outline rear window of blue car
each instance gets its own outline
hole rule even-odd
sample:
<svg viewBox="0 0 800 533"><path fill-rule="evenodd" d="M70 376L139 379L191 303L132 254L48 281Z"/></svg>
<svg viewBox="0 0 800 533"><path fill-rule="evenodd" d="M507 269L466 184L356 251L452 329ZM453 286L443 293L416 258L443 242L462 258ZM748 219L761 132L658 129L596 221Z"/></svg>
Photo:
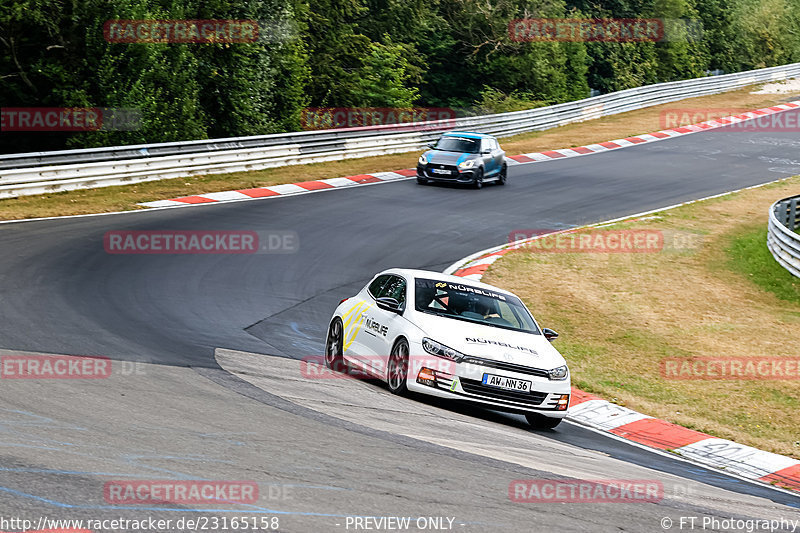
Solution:
<svg viewBox="0 0 800 533"><path fill-rule="evenodd" d="M463 153L478 153L480 148L480 139L475 139L462 137L448 136L443 136L438 142L435 149Z"/></svg>

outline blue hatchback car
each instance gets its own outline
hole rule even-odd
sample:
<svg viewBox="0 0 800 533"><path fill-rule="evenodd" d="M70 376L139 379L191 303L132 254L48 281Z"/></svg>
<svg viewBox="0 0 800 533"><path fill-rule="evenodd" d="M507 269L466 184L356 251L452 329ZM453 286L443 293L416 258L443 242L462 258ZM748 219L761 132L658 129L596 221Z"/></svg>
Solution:
<svg viewBox="0 0 800 533"><path fill-rule="evenodd" d="M469 184L478 189L485 183L492 181L504 186L507 176L507 166L504 153L495 137L486 134L462 131L452 131L443 134L435 144L429 145L430 149L420 156L416 171L418 183L443 182Z"/></svg>

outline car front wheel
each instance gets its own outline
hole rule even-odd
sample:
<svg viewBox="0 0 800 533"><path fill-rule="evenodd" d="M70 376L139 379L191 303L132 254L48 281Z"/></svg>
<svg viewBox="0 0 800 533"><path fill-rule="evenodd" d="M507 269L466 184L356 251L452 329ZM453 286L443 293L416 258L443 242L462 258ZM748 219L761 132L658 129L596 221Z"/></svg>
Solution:
<svg viewBox="0 0 800 533"><path fill-rule="evenodd" d="M482 168L478 169L473 180L473 187L476 189L481 189L483 185L483 178L484 172Z"/></svg>
<svg viewBox="0 0 800 533"><path fill-rule="evenodd" d="M505 185L507 178L507 165L505 164L504 163L499 174L498 179L498 184L501 185Z"/></svg>
<svg viewBox="0 0 800 533"><path fill-rule="evenodd" d="M408 391L406 382L408 374L409 358L409 349L408 342L404 339L400 339L395 344L391 351L388 364L387 373L387 380L390 391L395 394L402 395Z"/></svg>
<svg viewBox="0 0 800 533"><path fill-rule="evenodd" d="M535 429L553 429L559 425L563 419L561 418L553 418L535 413L526 413L525 416L529 424Z"/></svg>

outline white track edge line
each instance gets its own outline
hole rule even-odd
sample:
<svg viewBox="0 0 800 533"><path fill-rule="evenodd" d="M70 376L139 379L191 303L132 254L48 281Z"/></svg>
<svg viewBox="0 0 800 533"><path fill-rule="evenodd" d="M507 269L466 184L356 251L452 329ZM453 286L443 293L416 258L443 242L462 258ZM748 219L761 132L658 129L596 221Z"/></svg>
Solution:
<svg viewBox="0 0 800 533"><path fill-rule="evenodd" d="M206 202L194 204L188 203L181 203L184 205L174 205L122 211L98 213L90 213L74 215L68 215L10 220L0 220L0 224L6 224L30 222L63 219L94 217L112 215L137 214L190 207L207 207L231 204L231 203L273 199L285 197L294 197L306 194L317 193L350 188L355 186L360 187L398 182L415 178L413 176L400 179L396 179L366 183L360 183L354 182L353 185L342 186L297 192L289 194L282 194L262 197L246 198L217 202Z"/></svg>
<svg viewBox="0 0 800 533"><path fill-rule="evenodd" d="M568 228L561 229L545 235L549 235L560 232L576 230L607 225L627 220L636 217L640 217L655 213L669 210L699 202L734 194L746 190L758 188L775 183L788 180L796 176L790 176L766 182L704 197L650 210L627 215L609 220ZM544 235L538 235L533 237L499 245L482 250L469 255L453 263L442 272L446 274L451 274L469 263L485 255L519 244L531 241L540 238Z"/></svg>
<svg viewBox="0 0 800 533"><path fill-rule="evenodd" d="M584 428L594 433L602 435L649 452L696 466L701 466L712 472L723 474L762 488L766 487L778 492L795 496L800 496L797 491L782 488L763 481L751 478L747 478L733 472L726 471L679 454L667 452L667 451L652 447L630 440L608 431L602 430L569 418L565 418L563 422ZM684 477L668 472L665 473L678 477ZM709 484L705 482L692 479L692 480L700 483ZM650 468L645 465L640 465L646 468Z"/></svg>

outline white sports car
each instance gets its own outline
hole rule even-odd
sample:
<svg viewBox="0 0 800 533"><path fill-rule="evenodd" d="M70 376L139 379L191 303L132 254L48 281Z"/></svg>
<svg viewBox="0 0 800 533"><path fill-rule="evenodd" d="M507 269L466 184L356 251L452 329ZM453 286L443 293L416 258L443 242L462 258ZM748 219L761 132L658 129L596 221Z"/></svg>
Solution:
<svg viewBox="0 0 800 533"><path fill-rule="evenodd" d="M390 391L399 394L411 391L457 400L466 400L494 409L522 413L534 427L554 428L567 415L570 392L570 374L564 358L550 343L559 334L549 329L541 329L520 299L511 293L490 285L440 273L419 270L391 269L380 273L357 294L340 302L329 324L325 352L326 365L339 372L351 368L387 382Z"/></svg>

